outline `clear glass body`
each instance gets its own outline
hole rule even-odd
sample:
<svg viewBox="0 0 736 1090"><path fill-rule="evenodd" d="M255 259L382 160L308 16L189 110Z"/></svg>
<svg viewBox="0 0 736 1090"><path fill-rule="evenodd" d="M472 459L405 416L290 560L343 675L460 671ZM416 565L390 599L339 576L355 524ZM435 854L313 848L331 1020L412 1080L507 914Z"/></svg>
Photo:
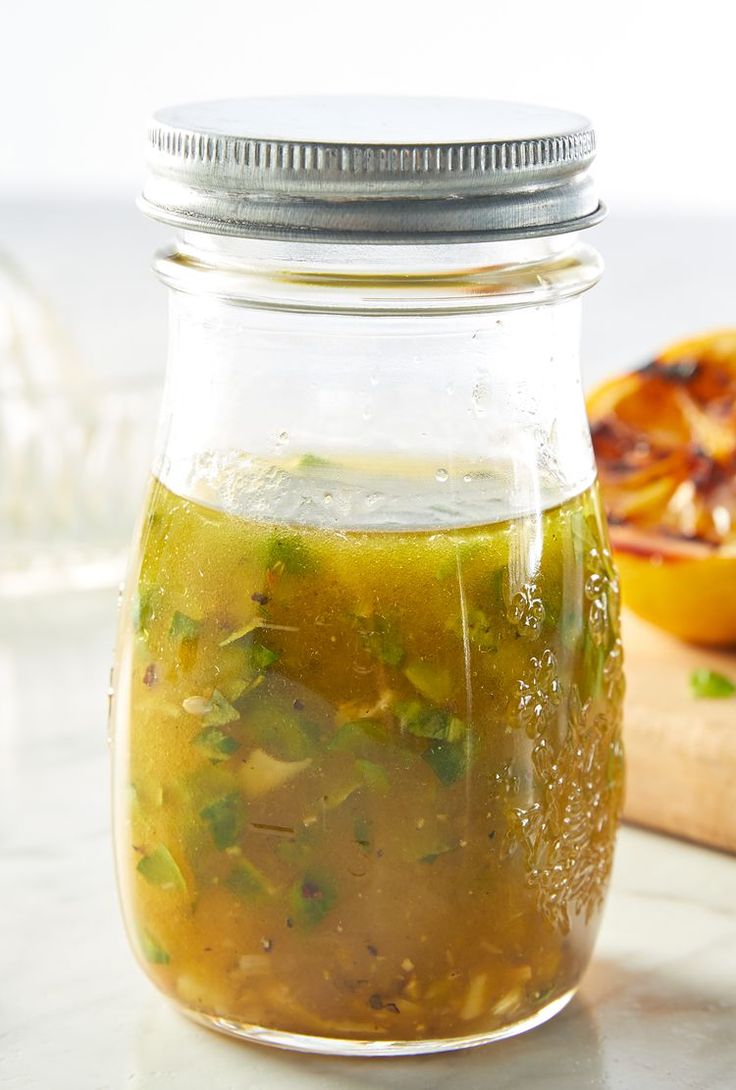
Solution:
<svg viewBox="0 0 736 1090"><path fill-rule="evenodd" d="M620 722L623 687L617 585L598 499L579 374L580 293L600 275L597 255L573 237L440 248L291 245L184 235L157 264L171 291L171 354L152 483L123 600L113 706L117 867L124 913L134 949L150 978L189 1015L227 1032L295 1049L381 1055L465 1047L519 1032L549 1018L570 999L590 958L610 869L623 780Z"/></svg>

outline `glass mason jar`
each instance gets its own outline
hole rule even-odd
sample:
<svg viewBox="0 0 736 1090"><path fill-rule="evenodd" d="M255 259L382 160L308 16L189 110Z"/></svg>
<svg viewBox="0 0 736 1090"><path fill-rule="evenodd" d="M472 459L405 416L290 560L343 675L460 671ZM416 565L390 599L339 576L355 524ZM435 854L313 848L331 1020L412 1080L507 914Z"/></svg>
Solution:
<svg viewBox="0 0 736 1090"><path fill-rule="evenodd" d="M257 100L164 110L153 123L145 209L178 231L156 268L171 291L171 352L153 476L123 601L113 709L117 866L125 918L136 955L155 984L191 1017L228 1033L286 1047L337 1053L429 1052L478 1044L536 1026L568 1003L589 960L608 880L622 793L621 705L623 686L617 586L599 500L579 374L580 294L600 276L599 258L577 235L602 214L588 175L594 142L584 118L504 104L371 100Z"/></svg>

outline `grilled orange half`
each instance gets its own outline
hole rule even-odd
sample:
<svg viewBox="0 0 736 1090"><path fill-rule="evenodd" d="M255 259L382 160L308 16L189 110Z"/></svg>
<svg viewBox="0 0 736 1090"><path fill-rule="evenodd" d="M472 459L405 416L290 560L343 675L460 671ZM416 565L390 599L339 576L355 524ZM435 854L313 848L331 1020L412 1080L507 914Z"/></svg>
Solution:
<svg viewBox="0 0 736 1090"><path fill-rule="evenodd" d="M624 602L640 616L686 640L706 645L736 644L736 329L725 329L677 343L642 368L604 383L588 397L588 409L598 469L621 580Z"/></svg>

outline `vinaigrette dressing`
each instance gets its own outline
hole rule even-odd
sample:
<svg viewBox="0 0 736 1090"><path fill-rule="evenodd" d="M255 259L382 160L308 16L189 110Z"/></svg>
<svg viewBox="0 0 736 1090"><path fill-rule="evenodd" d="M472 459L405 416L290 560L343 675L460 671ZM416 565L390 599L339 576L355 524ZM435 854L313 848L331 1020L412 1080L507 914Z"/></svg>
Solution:
<svg viewBox="0 0 736 1090"><path fill-rule="evenodd" d="M588 959L610 866L622 791L620 712L622 685L617 588L595 488L543 513L538 568L521 585L513 579L522 518L481 526L418 530L333 530L247 520L181 497L152 482L141 549L124 614L118 703L130 734L130 758L119 765L118 865L128 925L140 959L159 987L194 1014L298 1034L371 1041L457 1038L497 1031L571 992Z"/></svg>

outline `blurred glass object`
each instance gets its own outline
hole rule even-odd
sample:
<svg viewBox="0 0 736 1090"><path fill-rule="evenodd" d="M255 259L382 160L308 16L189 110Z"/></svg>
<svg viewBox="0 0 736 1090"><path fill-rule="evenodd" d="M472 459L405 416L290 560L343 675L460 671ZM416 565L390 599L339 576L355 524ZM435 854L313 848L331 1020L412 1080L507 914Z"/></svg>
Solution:
<svg viewBox="0 0 736 1090"><path fill-rule="evenodd" d="M152 382L133 385L104 385L75 355L51 308L6 257L0 257L0 596L13 597L77 588L97 588L115 584L123 575L129 540L150 464L151 442L159 399L158 385Z"/></svg>

